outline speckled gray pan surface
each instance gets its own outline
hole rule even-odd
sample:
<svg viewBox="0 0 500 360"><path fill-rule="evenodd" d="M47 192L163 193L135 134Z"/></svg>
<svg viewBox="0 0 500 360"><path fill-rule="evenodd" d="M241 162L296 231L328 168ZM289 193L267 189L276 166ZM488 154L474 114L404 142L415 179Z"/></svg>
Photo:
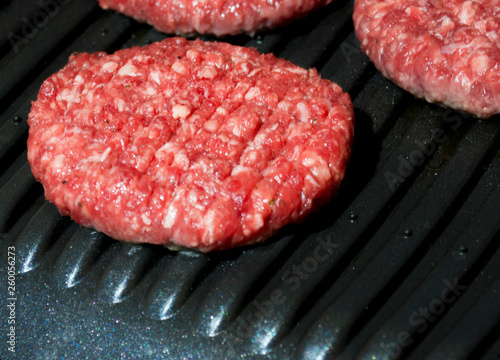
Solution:
<svg viewBox="0 0 500 360"><path fill-rule="evenodd" d="M203 255L185 251L173 252L158 246L122 244L91 229L81 228L44 199L42 187L34 179L26 159L27 115L43 80L64 66L72 52L112 51L163 39L166 35L117 13L101 10L95 0L14 0L0 3L0 275L1 359L423 359L500 359L500 190L500 119L481 120L416 99L383 77L361 51L352 24L353 1L340 0L296 23L254 36L226 37L225 41L275 54L300 66L317 68L321 76L339 84L352 97L356 119L353 153L339 195L303 223L285 227L266 244Z"/></svg>

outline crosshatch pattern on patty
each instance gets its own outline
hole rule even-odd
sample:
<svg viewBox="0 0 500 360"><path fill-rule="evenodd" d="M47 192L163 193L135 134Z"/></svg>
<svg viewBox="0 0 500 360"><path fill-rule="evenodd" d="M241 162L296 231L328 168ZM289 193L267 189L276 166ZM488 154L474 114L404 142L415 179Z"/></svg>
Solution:
<svg viewBox="0 0 500 360"><path fill-rule="evenodd" d="M28 158L34 175L44 186L46 196L64 214L85 226L93 227L119 240L196 248L202 251L221 249L262 241L287 223L299 221L328 201L336 192L343 177L350 154L354 126L353 109L349 96L336 84L321 78L314 69L307 70L272 55L261 55L256 50L226 44L172 38L144 47L121 50L113 54L74 54L66 67L45 81L29 116Z"/></svg>

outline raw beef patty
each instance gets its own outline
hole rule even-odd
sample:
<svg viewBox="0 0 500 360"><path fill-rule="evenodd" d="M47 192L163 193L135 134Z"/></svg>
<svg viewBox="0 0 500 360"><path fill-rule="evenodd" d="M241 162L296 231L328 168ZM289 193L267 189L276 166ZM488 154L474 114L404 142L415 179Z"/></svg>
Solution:
<svg viewBox="0 0 500 360"><path fill-rule="evenodd" d="M148 23L160 31L172 34L213 34L217 36L232 35L243 33L253 34L260 30L280 26L300 18L313 11L332 2L333 0L204 0L195 1L184 0L99 0L100 6L104 9L112 9L118 11L139 21Z"/></svg>
<svg viewBox="0 0 500 360"><path fill-rule="evenodd" d="M72 55L64 68L44 82L29 116L28 158L35 178L43 184L46 197L65 215L69 215L79 224L97 229L118 240L195 248L205 252L262 241L287 223L299 221L330 199L336 192L345 172L353 136L353 109L349 96L336 84L321 78L314 69L305 70L273 55L261 55L255 50L226 44L171 38L148 46L121 50L111 55L103 53Z"/></svg>
<svg viewBox="0 0 500 360"><path fill-rule="evenodd" d="M440 0L356 0L353 16L356 34L361 43L361 47L383 74L400 86L417 96L433 102L471 113L479 117L487 118L500 112L500 0L473 1L453 0L444 1Z"/></svg>

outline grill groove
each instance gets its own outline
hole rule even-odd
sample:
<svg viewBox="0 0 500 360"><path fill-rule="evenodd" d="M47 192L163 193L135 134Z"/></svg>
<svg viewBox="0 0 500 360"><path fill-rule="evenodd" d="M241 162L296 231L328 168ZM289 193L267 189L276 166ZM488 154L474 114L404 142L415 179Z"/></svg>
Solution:
<svg viewBox="0 0 500 360"><path fill-rule="evenodd" d="M85 228L80 228L72 237L70 241L65 247L59 256L56 263L54 273L55 282L69 288L74 286L80 282L93 268L98 260L99 254L103 252L106 246L106 242L108 242L103 234L99 233L94 230Z"/></svg>
<svg viewBox="0 0 500 360"><path fill-rule="evenodd" d="M164 270L151 289L147 299L147 308L151 316L158 319L163 320L171 318L182 306L192 291L193 284L207 265L208 258L202 255L196 256L191 256L180 253L168 262L164 264Z"/></svg>

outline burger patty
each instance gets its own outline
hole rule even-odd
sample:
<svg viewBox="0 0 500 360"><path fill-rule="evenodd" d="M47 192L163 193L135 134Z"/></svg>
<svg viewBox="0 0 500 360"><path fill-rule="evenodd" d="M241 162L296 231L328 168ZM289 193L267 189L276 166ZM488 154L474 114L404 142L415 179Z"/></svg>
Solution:
<svg viewBox="0 0 500 360"><path fill-rule="evenodd" d="M263 241L287 223L299 221L326 202L336 193L344 174L352 143L354 122L351 98L336 84L320 78L315 69L306 70L272 55L261 55L256 50L227 44L187 40L183 38L171 38L147 46L121 50L111 55L102 52L73 54L64 68L44 82L29 115L28 159L35 178L43 184L46 197L65 215L69 215L79 224L96 229L118 240L194 248L207 252Z"/></svg>
<svg viewBox="0 0 500 360"><path fill-rule="evenodd" d="M395 83L418 97L456 109L462 110L483 118L487 118L500 112L500 1L496 0L473 1L455 0L444 1L440 0L356 0L353 17L356 34L361 43L361 47L382 73Z"/></svg>
<svg viewBox="0 0 500 360"><path fill-rule="evenodd" d="M285 24L302 17L308 13L328 4L333 0L205 0L196 1L182 0L159 0L155 1L143 0L98 0L100 5L104 9L112 9L118 11L139 21L148 23L160 31L171 34L213 34L217 36L232 35L243 33L253 34L261 29L272 28Z"/></svg>

